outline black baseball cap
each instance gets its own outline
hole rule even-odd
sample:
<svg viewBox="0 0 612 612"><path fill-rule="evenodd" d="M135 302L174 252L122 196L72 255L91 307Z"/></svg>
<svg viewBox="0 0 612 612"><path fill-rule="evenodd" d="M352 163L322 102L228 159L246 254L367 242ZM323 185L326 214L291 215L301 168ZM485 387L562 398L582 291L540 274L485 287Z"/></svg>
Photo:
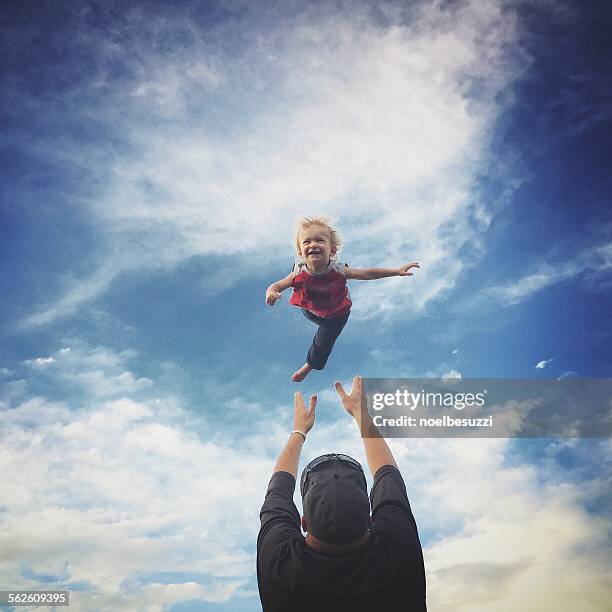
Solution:
<svg viewBox="0 0 612 612"><path fill-rule="evenodd" d="M317 538L328 544L340 545L352 543L365 533L370 524L370 507L365 476L361 464L348 455L330 454L316 458L307 465L302 474L300 487L303 500L303 508L309 532Z"/></svg>

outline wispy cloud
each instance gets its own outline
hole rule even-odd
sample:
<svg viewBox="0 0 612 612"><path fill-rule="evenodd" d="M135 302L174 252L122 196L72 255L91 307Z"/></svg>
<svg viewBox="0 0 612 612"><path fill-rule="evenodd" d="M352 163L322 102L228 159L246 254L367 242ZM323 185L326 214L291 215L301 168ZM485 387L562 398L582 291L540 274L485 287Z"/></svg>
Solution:
<svg viewBox="0 0 612 612"><path fill-rule="evenodd" d="M23 361L24 365L40 371L41 375L51 380L58 386L73 384L86 391L88 395L96 397L109 397L135 393L152 386L153 381L146 377L139 377L127 368L128 363L137 357L136 353L130 350L118 352L104 347L92 347L81 341L73 339L70 346L61 348L49 357L40 357Z"/></svg>
<svg viewBox="0 0 612 612"><path fill-rule="evenodd" d="M24 364L27 365L38 368L43 368L50 365L54 363L55 361L54 357L38 357L33 359L24 361Z"/></svg>
<svg viewBox="0 0 612 612"><path fill-rule="evenodd" d="M442 362L435 367L429 370L422 375L425 378L431 378L460 379L462 378L462 374L456 367L452 367L448 364L446 362Z"/></svg>
<svg viewBox="0 0 612 612"><path fill-rule="evenodd" d="M38 311L25 317L17 327L21 330L48 324L59 318L74 314L81 305L95 298L108 288L109 284L119 272L129 267L125 265L119 266L109 263L104 263L92 276L82 279L70 279L66 281L66 287L64 295L50 305L45 306Z"/></svg>
<svg viewBox="0 0 612 612"><path fill-rule="evenodd" d="M104 187L98 195L79 194L78 199L93 221L98 238L99 271L71 281L60 295L23 320L26 326L44 325L76 311L82 304L99 296L122 270L171 266L192 256L239 254L258 256L264 265L277 267L280 258L291 258L291 232L293 217L321 210L336 219L347 237L346 256L352 265L395 265L416 258L423 266L411 282L385 281L367 287L356 286L355 318L389 315L409 304L416 311L454 284L463 267L457 252L468 244L477 252L480 234L492 216L478 197L477 174L489 162L489 136L505 100L497 94L508 89L520 68L512 52L517 27L501 2L465 1L451 5L425 4L415 9L396 3L383 3L376 12L366 3L354 3L344 9L330 2L304 6L296 12L268 8L264 30L253 26L251 9L205 31L186 8L170 16L129 9L123 22L112 22L117 35L93 28L87 10L74 17L79 39L60 31L54 34L79 56L87 56L94 67L75 66L79 76L63 95L87 103L71 106L70 124L96 121L103 133L121 139L122 147L80 144L63 134L54 142L30 143L61 164L78 168ZM52 100L32 98L29 105L45 109L57 126L67 124L55 95ZM262 239L266 239L267 253L258 255ZM112 67L122 66L115 80ZM228 48L227 40L235 40L236 48Z"/></svg>
<svg viewBox="0 0 612 612"><path fill-rule="evenodd" d="M571 378L569 377L577 376L577 372L573 371L574 370L570 370L565 372L558 377L558 380L562 380L566 378Z"/></svg>
<svg viewBox="0 0 612 612"><path fill-rule="evenodd" d="M474 297L464 300L463 305L491 307L497 305L508 307L519 303L527 299L534 294L546 288L565 281L576 278L592 279L607 275L612 271L612 243L608 242L585 249L577 254L571 259L554 263L542 262L538 263L531 272L510 283L485 288Z"/></svg>
<svg viewBox="0 0 612 612"><path fill-rule="evenodd" d="M543 369L554 360L552 358L547 360L542 360L537 363L534 367L534 369Z"/></svg>
<svg viewBox="0 0 612 612"><path fill-rule="evenodd" d="M445 378L460 379L462 378L462 373L452 368L443 374L442 374L441 378Z"/></svg>

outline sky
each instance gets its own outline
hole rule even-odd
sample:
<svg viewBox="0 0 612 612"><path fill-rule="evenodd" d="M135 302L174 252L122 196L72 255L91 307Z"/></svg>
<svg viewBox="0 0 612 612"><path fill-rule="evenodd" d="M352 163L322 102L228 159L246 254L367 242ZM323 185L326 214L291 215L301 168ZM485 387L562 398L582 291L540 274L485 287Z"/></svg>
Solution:
<svg viewBox="0 0 612 612"><path fill-rule="evenodd" d="M332 382L354 377L607 378L612 376L610 308L612 301L612 100L611 5L605 2L471 0L412 2L316 1L36 2L5 2L0 9L1 121L0 178L0 589L70 588L73 610L260 611L254 563L258 513L277 457L292 429L293 392L318 393L317 421L304 447L300 466L323 452L345 452L365 461L359 433L336 399ZM424 547L430 611L605 610L610 598L610 439L395 439L388 441L404 477ZM345 241L339 257L354 267L421 265L413 277L350 283L353 311L326 368L297 385L289 377L302 364L315 328L284 297L272 309L264 304L266 286L288 274L294 261L293 229L296 218L319 214L329 217Z"/></svg>

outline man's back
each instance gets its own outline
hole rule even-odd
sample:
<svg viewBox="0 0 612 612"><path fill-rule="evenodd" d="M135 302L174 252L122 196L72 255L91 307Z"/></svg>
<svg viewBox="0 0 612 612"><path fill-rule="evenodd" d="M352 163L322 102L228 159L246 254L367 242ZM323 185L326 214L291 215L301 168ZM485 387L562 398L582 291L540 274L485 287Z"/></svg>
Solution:
<svg viewBox="0 0 612 612"><path fill-rule="evenodd" d="M257 567L259 588L264 612L306 611L311 612L373 610L425 611L425 576L421 546L401 475L395 466L387 465L377 470L371 492L372 524L369 541L359 550L340 556L322 554L309 546L300 532L299 514L292 499L296 480L286 472L278 472L272 477L261 513L261 526L257 546Z"/></svg>

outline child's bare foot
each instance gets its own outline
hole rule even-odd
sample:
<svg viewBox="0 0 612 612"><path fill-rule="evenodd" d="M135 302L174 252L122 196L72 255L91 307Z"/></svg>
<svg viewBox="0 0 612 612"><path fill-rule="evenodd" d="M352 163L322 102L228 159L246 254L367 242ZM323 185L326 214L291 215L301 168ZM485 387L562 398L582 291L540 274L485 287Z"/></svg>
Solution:
<svg viewBox="0 0 612 612"><path fill-rule="evenodd" d="M306 364L303 366L298 370L294 373L291 379L295 382L301 382L309 373L313 368L308 364Z"/></svg>

